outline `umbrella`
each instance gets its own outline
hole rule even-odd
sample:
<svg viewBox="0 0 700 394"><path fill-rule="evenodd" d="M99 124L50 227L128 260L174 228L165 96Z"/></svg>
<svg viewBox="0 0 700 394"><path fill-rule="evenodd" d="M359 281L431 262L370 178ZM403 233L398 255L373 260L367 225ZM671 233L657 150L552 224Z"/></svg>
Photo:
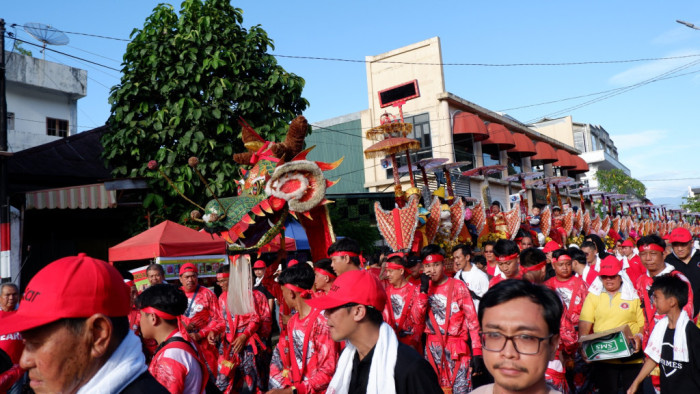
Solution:
<svg viewBox="0 0 700 394"><path fill-rule="evenodd" d="M451 176L450 170L453 168L457 168L463 166L471 164L471 161L458 161L460 162L455 162L442 165L439 167L442 167L443 173L446 179L446 192L448 196L454 196L454 190L452 185Z"/></svg>
<svg viewBox="0 0 700 394"><path fill-rule="evenodd" d="M378 142L367 148L364 152L366 158L382 157L390 154L392 165L392 170L394 179L395 197L400 206L403 206L403 192L401 188L400 179L396 161L396 154L404 151L420 149L420 142L416 140L403 137L390 137ZM412 186L416 186L413 179L413 173L410 169L410 157L407 153L407 158L409 161L409 172L411 175L411 180Z"/></svg>
<svg viewBox="0 0 700 394"><path fill-rule="evenodd" d="M536 172L524 172L512 175L505 178L506 181L511 182L515 182L520 181L522 189L526 194L521 198L520 205L522 215L527 215L527 207L528 207L525 181L538 178L544 175L542 172L534 171ZM511 195L511 188L510 183L508 185L508 194Z"/></svg>

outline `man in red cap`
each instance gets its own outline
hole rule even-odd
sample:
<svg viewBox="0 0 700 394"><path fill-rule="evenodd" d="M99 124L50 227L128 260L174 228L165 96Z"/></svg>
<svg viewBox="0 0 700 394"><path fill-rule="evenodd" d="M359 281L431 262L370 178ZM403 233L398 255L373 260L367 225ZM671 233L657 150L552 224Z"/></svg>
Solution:
<svg viewBox="0 0 700 394"><path fill-rule="evenodd" d="M633 239L629 238L621 242L619 249L621 256L621 260L623 264L623 268L626 272L633 283L635 283L640 276L645 274L646 270L641 261L638 255L635 251L635 243Z"/></svg>
<svg viewBox="0 0 700 394"><path fill-rule="evenodd" d="M426 321L426 357L438 374L441 387L445 389L450 389L455 393L465 393L471 390L471 380L470 367L473 359L473 371L475 375L481 374L483 370L483 364L481 346L478 335L479 327L477 315L472 298L464 282L446 276L444 272L444 260L445 252L438 245L430 244L421 250L425 274L430 278L430 286L428 292L429 306ZM466 342L471 340L471 350Z"/></svg>
<svg viewBox="0 0 700 394"><path fill-rule="evenodd" d="M665 257L665 262L672 265L674 268L684 274L690 282L694 293L700 292L700 251L693 249L693 242L691 233L686 228L678 227L671 231L668 242L670 242L673 252ZM700 303L694 306L694 314L690 317L693 318L700 312Z"/></svg>
<svg viewBox="0 0 700 394"><path fill-rule="evenodd" d="M309 305L320 310L324 310L331 337L336 341L346 340L346 346L338 362L337 367L326 393L343 394L354 393L419 394L441 394L442 392L435 373L426 360L410 346L400 343L391 327L383 321L382 312L386 303L386 294L380 281L371 273L361 270L355 270L340 275L327 295L308 300Z"/></svg>
<svg viewBox="0 0 700 394"><path fill-rule="evenodd" d="M0 335L0 370L0 389L7 391L16 383L24 372L18 365L20 357L24 348L23 339L19 332ZM13 283L3 283L0 287L0 324L4 318L15 313L20 295L18 287Z"/></svg>
<svg viewBox="0 0 700 394"><path fill-rule="evenodd" d="M286 332L281 338L274 351L270 365L269 394L324 394L335 370L338 354L338 345L331 337L326 319L321 310L311 305L313 291L314 271L308 264L298 264L282 271L278 279L283 291L285 300L289 306L297 311L289 320Z"/></svg>
<svg viewBox="0 0 700 394"><path fill-rule="evenodd" d="M555 276L553 265L553 252L559 249L559 245L553 241L548 241L542 249L542 251L546 256L546 279L549 279Z"/></svg>
<svg viewBox="0 0 700 394"><path fill-rule="evenodd" d="M189 262L182 265L179 272L179 278L182 285L180 289L184 292L188 299L188 305L182 318L182 323L190 337L196 344L208 367L210 374L216 373L217 369L218 349L208 341L208 335L212 332L219 334L224 331L224 323L222 319L218 300L215 294L207 288L198 284L198 271L195 265Z"/></svg>
<svg viewBox="0 0 700 394"><path fill-rule="evenodd" d="M130 331L127 317L130 311L130 290L117 270L105 262L81 254L54 261L38 272L28 284L17 312L3 319L0 329L0 335L16 332L21 332L26 344L19 365L28 372L31 388L37 393L80 392L104 392L108 386L110 393L168 393L148 372L139 338Z"/></svg>

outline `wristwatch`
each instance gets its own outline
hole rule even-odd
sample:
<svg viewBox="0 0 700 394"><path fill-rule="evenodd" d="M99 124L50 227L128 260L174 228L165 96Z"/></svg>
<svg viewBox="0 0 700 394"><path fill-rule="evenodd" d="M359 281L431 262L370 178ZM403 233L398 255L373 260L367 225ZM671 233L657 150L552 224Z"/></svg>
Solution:
<svg viewBox="0 0 700 394"><path fill-rule="evenodd" d="M291 386L292 392L292 394L298 394L298 391L296 387L295 386Z"/></svg>

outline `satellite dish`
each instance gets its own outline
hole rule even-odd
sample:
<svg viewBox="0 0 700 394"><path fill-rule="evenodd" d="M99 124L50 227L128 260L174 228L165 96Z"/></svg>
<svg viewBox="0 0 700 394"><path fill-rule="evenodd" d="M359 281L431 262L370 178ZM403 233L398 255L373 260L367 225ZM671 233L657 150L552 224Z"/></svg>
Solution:
<svg viewBox="0 0 700 394"><path fill-rule="evenodd" d="M69 39L67 35L61 31L49 25L33 22L31 23L27 23L23 26L25 31L37 40L43 43L42 53L45 61L45 49L47 44L52 45L65 45L69 43Z"/></svg>

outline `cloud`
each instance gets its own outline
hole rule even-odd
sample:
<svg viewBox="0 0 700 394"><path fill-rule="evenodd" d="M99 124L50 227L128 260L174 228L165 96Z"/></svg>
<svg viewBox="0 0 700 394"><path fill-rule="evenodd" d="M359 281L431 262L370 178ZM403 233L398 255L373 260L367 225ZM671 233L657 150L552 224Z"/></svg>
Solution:
<svg viewBox="0 0 700 394"><path fill-rule="evenodd" d="M700 57L689 57L669 60L659 60L653 61L637 66L631 68L627 70L612 76L609 81L612 85L619 86L625 86L634 84L656 77L658 77L672 70L683 66L693 62L700 62ZM693 55L698 55L698 50L683 50L665 55L664 57L673 57ZM677 71L681 73L689 71L686 69Z"/></svg>
<svg viewBox="0 0 700 394"><path fill-rule="evenodd" d="M667 31L663 33L651 40L651 43L655 45L668 45L690 40L691 39L695 39L698 33L687 27L678 25L680 26L673 29Z"/></svg>
<svg viewBox="0 0 700 394"><path fill-rule="evenodd" d="M627 151L631 149L657 145L660 141L667 141L668 130L647 130L639 133L629 134L615 135L611 137L619 151Z"/></svg>

